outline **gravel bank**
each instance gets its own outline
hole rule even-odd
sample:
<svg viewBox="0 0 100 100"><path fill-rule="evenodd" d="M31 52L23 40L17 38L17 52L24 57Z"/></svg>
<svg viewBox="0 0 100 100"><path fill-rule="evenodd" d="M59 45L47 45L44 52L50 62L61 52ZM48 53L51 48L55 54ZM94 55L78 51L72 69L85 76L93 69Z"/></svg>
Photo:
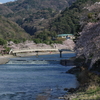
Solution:
<svg viewBox="0 0 100 100"><path fill-rule="evenodd" d="M1 56L0 54L0 64L6 64L9 60L10 58L14 58L16 56L10 55L5 55Z"/></svg>

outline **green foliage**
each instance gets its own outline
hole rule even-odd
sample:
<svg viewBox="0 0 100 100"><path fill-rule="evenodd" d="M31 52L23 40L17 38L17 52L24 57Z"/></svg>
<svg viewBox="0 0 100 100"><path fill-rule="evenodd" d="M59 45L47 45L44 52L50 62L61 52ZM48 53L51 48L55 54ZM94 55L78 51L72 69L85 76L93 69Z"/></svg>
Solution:
<svg viewBox="0 0 100 100"><path fill-rule="evenodd" d="M28 39L24 38L20 41L24 42Z"/></svg>
<svg viewBox="0 0 100 100"><path fill-rule="evenodd" d="M87 14L88 20L88 21L92 22L96 22L100 20L98 17L97 19L98 13L99 15L99 10L97 10L95 11L90 12Z"/></svg>
<svg viewBox="0 0 100 100"><path fill-rule="evenodd" d="M61 12L60 16L55 19L50 23L49 28L46 32L44 29L44 31L37 35L36 34L36 38L40 38L42 41L43 42L48 41L57 35L58 34L74 34L76 38L76 40L79 36L79 31L81 31L80 22L81 15L85 12L83 8L84 8L84 7L87 3L89 4L90 2L90 4L94 3L94 0L77 0L76 2L72 4L72 7L71 5L68 9L67 7L63 12ZM91 22L96 22L96 20L94 17L93 19L94 13L90 13L92 12L88 13L87 15ZM56 35L54 35L55 33ZM84 18L84 15L83 16ZM88 20L87 21L88 23Z"/></svg>
<svg viewBox="0 0 100 100"><path fill-rule="evenodd" d="M89 19L92 18L93 14L92 13L88 13L88 15L87 15Z"/></svg>
<svg viewBox="0 0 100 100"><path fill-rule="evenodd" d="M50 29L49 27L50 31L54 31L58 34L68 34L70 33L75 35L77 39L78 35L79 37L78 32L81 31L80 28L81 30L80 25L80 19L83 14L83 18L84 17L83 13L86 13L88 12L83 9L86 5L86 4L90 4L89 5L94 3L95 2L100 1L100 0L77 0L76 2L71 5L73 6L69 6L71 7L65 9L58 18L57 18L52 22L50 24ZM87 14L89 15L87 15L90 20L92 22L96 22L97 20L98 19L92 17L96 14L90 12L90 13ZM88 23L89 20L87 19L86 18L85 21L87 20Z"/></svg>
<svg viewBox="0 0 100 100"><path fill-rule="evenodd" d="M84 85L83 87L81 86L77 92L77 96L71 100L82 100L80 99L85 100L99 100L100 98L100 77L98 75L94 74L92 73L94 72L89 72L88 70L88 76L89 74L88 80L90 80L89 83ZM84 77L81 78L84 79ZM78 96L78 94L79 94L79 95Z"/></svg>
<svg viewBox="0 0 100 100"><path fill-rule="evenodd" d="M20 40L16 40L16 39L12 41L16 44L20 43Z"/></svg>
<svg viewBox="0 0 100 100"><path fill-rule="evenodd" d="M5 18L2 16L1 15L0 22L0 27L1 25L0 30L0 38L2 38L6 40L15 39L21 40L25 39L29 39L30 38L28 34L19 26L14 22L11 21L6 18Z"/></svg>
<svg viewBox="0 0 100 100"><path fill-rule="evenodd" d="M54 40L54 43L57 43L62 44L62 40Z"/></svg>
<svg viewBox="0 0 100 100"><path fill-rule="evenodd" d="M21 38L23 39L10 39L7 41L12 41L16 44L24 42L28 39L25 38Z"/></svg>
<svg viewBox="0 0 100 100"><path fill-rule="evenodd" d="M4 46L6 47L4 47L6 52L9 52L11 48Z"/></svg>
<svg viewBox="0 0 100 100"><path fill-rule="evenodd" d="M47 30L45 30L39 34L34 37L37 38L41 40L40 42L47 43L45 44L50 44L54 41L52 41L53 37L56 37L56 33L55 32L51 32Z"/></svg>
<svg viewBox="0 0 100 100"><path fill-rule="evenodd" d="M4 45L7 44L7 41L1 38L0 39L0 45Z"/></svg>
<svg viewBox="0 0 100 100"><path fill-rule="evenodd" d="M42 43L42 40L38 38L32 40L37 44L40 43Z"/></svg>
<svg viewBox="0 0 100 100"><path fill-rule="evenodd" d="M35 35L33 34L36 33L38 31L42 30L41 27L47 27L48 25L48 21L54 18L58 14L60 10L64 10L66 7L67 6L71 5L73 1L76 1L74 0L67 0L68 2L69 3L65 2L66 0L40 0L36 1L38 0L17 0L14 2L12 2L4 4L5 7L6 5L6 9L8 6L9 11L8 10L0 11L0 14L2 14L6 17L16 22L19 26L23 27L24 30L31 35ZM8 13L6 13L7 11L8 11Z"/></svg>
<svg viewBox="0 0 100 100"><path fill-rule="evenodd" d="M50 28L51 31L56 31L57 34L71 34L69 33L74 34L79 31L80 24L79 23L80 17L78 16L80 12L81 9L82 11L82 8L80 8L81 6L78 1L76 5L76 3L72 5L68 10L68 8L64 9L66 10L62 12L60 17L57 18L51 23Z"/></svg>
<svg viewBox="0 0 100 100"><path fill-rule="evenodd" d="M74 2L75 0L68 0L68 3L72 6L70 6L66 8L67 5L65 3L66 0L38 0L40 1L34 0L23 0L23 3L22 0L18 0L15 2L13 2L5 4L5 6L9 8L11 11L6 14L4 14L5 16L6 17L14 21L19 25L28 33L31 35L36 35L33 37L38 38L34 41L40 42L44 42L51 43L50 41L58 34L73 34L77 37L79 36L78 33L78 32L82 30L80 30L80 16L84 13L88 14L87 15L85 21L88 21L95 22L99 19L97 19L93 17L96 13L92 14L94 13L89 12L86 13L83 8L87 4L92 4L95 2L96 2L100 1L100 0L77 0ZM16 38L19 39L26 38L29 36L22 34L25 32L11 22L7 21L7 24L0 28L0 33L4 34L4 36L2 35L0 35L1 39L3 36L3 38L10 39L14 37L16 40ZM61 10L62 10L61 14L58 15L60 9ZM2 23L5 23L4 19L3 21L2 19ZM48 26L48 21L51 24L49 25ZM49 30L43 30L47 28ZM1 14L3 13L1 12L0 12ZM37 34L38 32L39 34L39 35ZM73 1L74 3L72 4ZM52 9L51 7L52 4ZM12 12L13 10L13 14ZM6 29L6 33L5 31ZM12 27L9 27L10 26ZM44 32L41 32L42 31ZM17 34L19 35L16 35ZM47 42L48 41L50 42Z"/></svg>
<svg viewBox="0 0 100 100"><path fill-rule="evenodd" d="M44 43L50 45L48 44L57 43L62 43L62 41L60 40L53 40L53 37L56 37L56 33L55 32L51 32L47 30L44 30L44 31L37 35L36 35L35 39L32 40L36 43Z"/></svg>

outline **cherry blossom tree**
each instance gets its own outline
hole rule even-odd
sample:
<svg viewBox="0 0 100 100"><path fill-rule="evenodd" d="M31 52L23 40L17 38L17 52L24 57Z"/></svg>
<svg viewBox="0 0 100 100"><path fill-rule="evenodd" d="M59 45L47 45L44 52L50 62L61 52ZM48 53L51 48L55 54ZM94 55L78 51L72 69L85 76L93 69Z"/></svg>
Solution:
<svg viewBox="0 0 100 100"><path fill-rule="evenodd" d="M79 40L77 41L75 51L76 49L77 54L77 58L78 57L82 55L84 55L84 56L86 59L85 63L86 61L87 63L88 59L91 59L91 63L89 67L89 70L93 65L94 63L100 59L100 22L96 22L98 23L89 23L85 26L83 30L80 34Z"/></svg>

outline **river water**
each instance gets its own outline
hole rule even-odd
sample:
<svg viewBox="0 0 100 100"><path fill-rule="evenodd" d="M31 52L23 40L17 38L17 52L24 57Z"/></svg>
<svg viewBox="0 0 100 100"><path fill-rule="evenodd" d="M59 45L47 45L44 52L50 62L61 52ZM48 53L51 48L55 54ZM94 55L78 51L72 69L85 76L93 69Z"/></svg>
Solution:
<svg viewBox="0 0 100 100"><path fill-rule="evenodd" d="M42 55L37 58L35 56L19 58L14 58L10 60L7 64L1 65L0 66L0 100L59 100L58 97L63 95L66 94L66 91L64 91L64 88L69 88L73 87L73 88L77 87L77 82L75 76L71 74L66 74L65 72L71 68L73 67L71 66L62 66L59 61L50 61L53 59L59 58L59 56L58 54L54 54L52 55ZM75 54L63 54L63 58L69 58L73 56L75 56ZM39 99L39 97L48 97L48 99ZM49 60L47 61L45 60L49 58ZM42 59L44 60L41 60Z"/></svg>

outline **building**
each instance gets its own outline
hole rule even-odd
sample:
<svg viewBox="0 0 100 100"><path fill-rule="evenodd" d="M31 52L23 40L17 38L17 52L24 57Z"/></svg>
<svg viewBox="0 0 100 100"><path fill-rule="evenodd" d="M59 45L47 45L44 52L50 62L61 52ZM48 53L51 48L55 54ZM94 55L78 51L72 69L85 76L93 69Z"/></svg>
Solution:
<svg viewBox="0 0 100 100"><path fill-rule="evenodd" d="M56 36L58 37L56 38L68 39L75 39L75 36L72 34L60 34Z"/></svg>

